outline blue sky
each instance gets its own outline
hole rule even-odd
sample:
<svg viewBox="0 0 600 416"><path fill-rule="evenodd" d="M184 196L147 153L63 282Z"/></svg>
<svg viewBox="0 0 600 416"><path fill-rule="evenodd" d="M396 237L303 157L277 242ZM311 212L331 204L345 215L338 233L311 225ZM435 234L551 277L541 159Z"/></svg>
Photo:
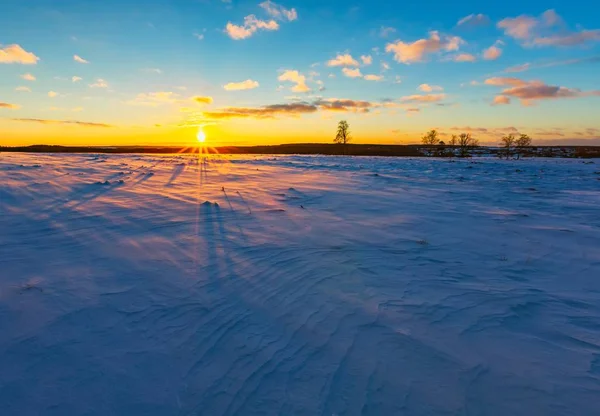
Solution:
<svg viewBox="0 0 600 416"><path fill-rule="evenodd" d="M600 108L600 79L596 74L600 60L600 24L597 20L599 6L560 2L449 3L445 2L411 3L388 1L353 2L339 1L266 2L238 0L120 1L4 1L0 18L0 130L10 143L157 143L185 143L197 128L204 128L215 143L265 143L299 141L329 141L338 119L348 119L356 142L415 143L428 128L438 128L445 136L467 130L479 135L482 142L496 143L505 132L527 132L539 142L596 139L600 136L600 124L595 116Z"/></svg>

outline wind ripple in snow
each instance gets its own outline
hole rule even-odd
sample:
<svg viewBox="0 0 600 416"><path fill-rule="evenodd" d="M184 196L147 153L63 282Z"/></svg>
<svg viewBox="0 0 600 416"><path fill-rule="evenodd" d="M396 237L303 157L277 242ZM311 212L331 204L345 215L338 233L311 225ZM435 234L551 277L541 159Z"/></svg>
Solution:
<svg viewBox="0 0 600 416"><path fill-rule="evenodd" d="M190 156L68 155L1 154L0 169L0 399L3 414L250 415L254 414L391 415L397 414L594 415L600 404L600 223L596 212L600 193L594 167L575 160L467 161L404 158L298 157L219 157L204 163Z"/></svg>

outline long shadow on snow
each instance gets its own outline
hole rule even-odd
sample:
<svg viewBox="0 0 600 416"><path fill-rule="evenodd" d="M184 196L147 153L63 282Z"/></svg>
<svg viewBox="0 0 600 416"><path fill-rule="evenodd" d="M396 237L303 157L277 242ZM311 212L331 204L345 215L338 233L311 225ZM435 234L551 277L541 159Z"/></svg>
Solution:
<svg viewBox="0 0 600 416"><path fill-rule="evenodd" d="M51 217L56 217L68 211L81 206L103 195L124 185L124 183L110 184L94 183L96 184L89 184L85 185L83 190L69 195L70 199L66 202L62 201L58 201L52 205L48 206L45 212L46 214L50 215L55 208L61 205L64 207ZM75 203L71 205L68 205L73 199L75 199Z"/></svg>
<svg viewBox="0 0 600 416"><path fill-rule="evenodd" d="M185 170L186 164L184 163L178 163L180 164L176 164L174 168L171 176L168 181L166 185L167 187L172 185L172 184Z"/></svg>

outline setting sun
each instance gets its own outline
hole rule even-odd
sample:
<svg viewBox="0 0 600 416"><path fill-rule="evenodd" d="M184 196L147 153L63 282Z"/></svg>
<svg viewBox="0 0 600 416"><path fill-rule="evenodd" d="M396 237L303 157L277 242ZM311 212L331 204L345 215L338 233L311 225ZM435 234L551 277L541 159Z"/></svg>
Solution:
<svg viewBox="0 0 600 416"><path fill-rule="evenodd" d="M201 129L199 129L197 133L197 138L198 142L203 143L206 141L206 136L205 132Z"/></svg>

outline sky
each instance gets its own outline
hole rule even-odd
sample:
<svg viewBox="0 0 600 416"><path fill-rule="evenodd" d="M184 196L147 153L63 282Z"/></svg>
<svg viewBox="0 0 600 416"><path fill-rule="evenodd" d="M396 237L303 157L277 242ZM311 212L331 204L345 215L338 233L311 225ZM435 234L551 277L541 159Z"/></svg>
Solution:
<svg viewBox="0 0 600 416"><path fill-rule="evenodd" d="M177 145L193 143L200 129L212 145L243 145L333 141L338 121L347 119L354 143L416 143L427 130L437 128L442 138L469 131L484 144L497 144L504 134L527 133L538 144L600 144L600 21L600 4L557 1L450 2L433 0L428 2L309 0L252 1L248 0L107 0L101 1L3 0L0 16L0 145L58 144L69 145Z"/></svg>

